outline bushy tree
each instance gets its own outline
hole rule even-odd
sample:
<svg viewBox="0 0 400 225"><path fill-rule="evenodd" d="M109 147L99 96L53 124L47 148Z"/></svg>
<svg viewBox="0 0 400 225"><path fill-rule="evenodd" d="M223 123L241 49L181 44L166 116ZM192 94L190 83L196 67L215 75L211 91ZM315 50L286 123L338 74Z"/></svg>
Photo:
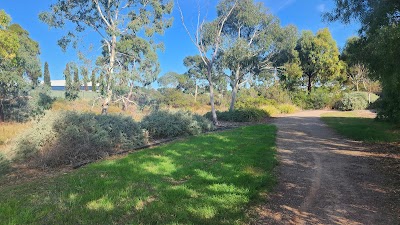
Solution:
<svg viewBox="0 0 400 225"><path fill-rule="evenodd" d="M149 43L149 39L156 33L162 34L165 28L169 27L173 21L169 19L165 19L165 15L171 13L173 5L173 1L164 2L163 0L113 0L105 1L95 0L91 1L73 0L68 1L62 0L57 0L56 3L52 4L49 12L45 12L40 14L39 18L50 26L63 29L73 27L74 29L69 31L63 38L59 40L59 44L64 50L71 43L77 48L77 39L87 28L98 33L102 40L102 44L106 47L107 52L106 65L107 76L105 82L106 86L105 89L106 94L104 99L102 113L107 113L107 108L113 96L113 92L112 88L115 81L115 76L114 71L117 64L116 62L118 55L118 43L123 36L132 36L138 40L140 35L144 37L139 40Z"/></svg>
<svg viewBox="0 0 400 225"><path fill-rule="evenodd" d="M12 120L29 117L29 110L27 107L29 102L31 87L38 85L38 79L41 75L39 56L39 44L29 37L29 33L17 24L10 24L11 18L4 10L0 10L0 121Z"/></svg>
<svg viewBox="0 0 400 225"><path fill-rule="evenodd" d="M336 8L331 12L326 14L325 18L332 22L338 20L348 24L354 19L359 21L361 25L359 32L361 37L357 42L357 51L362 54L356 54L358 59L368 67L371 76L381 81L383 92L383 102L382 107L379 113L379 117L400 123L400 97L399 93L400 87L400 66L398 62L400 47L400 31L399 26L400 2L397 0L385 0L367 1L349 0L347 1L335 0Z"/></svg>
<svg viewBox="0 0 400 225"><path fill-rule="evenodd" d="M313 86L317 83L325 83L336 78L341 75L342 64L340 62L339 55L339 51L337 46L328 29L327 28L319 30L315 36L311 31L303 31L302 35L297 44L296 49L299 53L300 64L302 68L304 77L307 81L308 92L311 93Z"/></svg>

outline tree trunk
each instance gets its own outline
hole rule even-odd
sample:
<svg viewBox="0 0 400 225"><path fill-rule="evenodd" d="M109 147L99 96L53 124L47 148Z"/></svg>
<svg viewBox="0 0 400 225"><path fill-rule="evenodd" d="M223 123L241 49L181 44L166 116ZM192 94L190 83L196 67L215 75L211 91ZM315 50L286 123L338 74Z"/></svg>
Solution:
<svg viewBox="0 0 400 225"><path fill-rule="evenodd" d="M132 96L133 92L133 82L130 86L130 89L128 94L127 97L126 101L122 102L124 103L123 107L123 111L126 111L128 109L129 101Z"/></svg>
<svg viewBox="0 0 400 225"><path fill-rule="evenodd" d="M5 122L5 117L4 112L3 103L4 102L0 101L0 122Z"/></svg>
<svg viewBox="0 0 400 225"><path fill-rule="evenodd" d="M210 91L209 89L210 95L210 102L211 106L212 118L214 125L218 125L218 121L215 107L214 96L214 89L212 79L212 75L211 77L212 70L211 66L208 66L207 71L207 73L209 85Z"/></svg>
<svg viewBox="0 0 400 225"><path fill-rule="evenodd" d="M234 111L235 107L236 98L239 86L239 80L240 70L240 66L238 66L236 71L235 74L235 78L232 87L232 93L230 107L229 111Z"/></svg>
<svg viewBox="0 0 400 225"><path fill-rule="evenodd" d="M308 93L310 96L312 89L312 80L310 74L308 77Z"/></svg>
<svg viewBox="0 0 400 225"><path fill-rule="evenodd" d="M112 37L110 49L110 56L108 73L107 88L107 95L102 105L102 110L101 114L103 115L107 115L108 111L108 107L113 95L111 85L112 85L113 73L114 66L116 53L116 45L117 39L116 35L112 35Z"/></svg>
<svg viewBox="0 0 400 225"><path fill-rule="evenodd" d="M195 86L195 97L194 95L195 98L194 100L196 104L197 101L198 91L198 86L196 81Z"/></svg>

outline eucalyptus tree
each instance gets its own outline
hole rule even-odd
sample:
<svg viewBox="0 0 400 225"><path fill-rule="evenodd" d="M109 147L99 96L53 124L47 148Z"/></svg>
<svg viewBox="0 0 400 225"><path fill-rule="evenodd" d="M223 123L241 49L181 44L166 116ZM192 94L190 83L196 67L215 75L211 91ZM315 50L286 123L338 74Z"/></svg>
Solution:
<svg viewBox="0 0 400 225"><path fill-rule="evenodd" d="M205 86L205 82L206 80L204 74L207 74L207 67L204 63L202 59L199 55L195 55L197 56L189 56L185 57L183 64L187 68L187 72L185 74L189 79L193 81L194 85L194 101L197 102L197 97L199 93L199 89L200 89ZM216 74L215 72L212 74Z"/></svg>
<svg viewBox="0 0 400 225"><path fill-rule="evenodd" d="M325 18L330 21L340 21L344 23L350 23L354 21L359 21L361 26L359 30L358 51L362 54L357 54L358 59L367 66L371 77L380 81L382 85L383 97L383 103L378 113L378 117L388 119L395 122L400 123L400 97L399 93L400 87L400 66L399 62L400 42L400 1L396 0L370 0L366 1L352 0L342 1L334 0L336 7L330 12L325 15Z"/></svg>
<svg viewBox="0 0 400 225"><path fill-rule="evenodd" d="M19 118L20 115L25 118L30 112L27 106L31 89L38 84L38 79L41 75L41 67L39 58L40 50L38 43L30 38L29 33L18 24L11 24L11 18L4 10L0 10L0 121L9 120L13 118Z"/></svg>
<svg viewBox="0 0 400 225"><path fill-rule="evenodd" d="M228 5L223 6L228 10L217 10L217 18L212 21L208 22L200 20L200 8L199 10L197 27L193 34L190 31L186 25L183 12L178 3L178 7L181 15L182 24L187 32L190 39L197 49L200 57L206 67L206 78L208 82L209 88L212 117L213 123L218 126L218 121L215 107L214 86L215 79L213 78L217 75L214 72L216 65L215 65L222 43L222 31L224 28L226 22L231 15L237 4L238 0L234 0L236 1L227 2Z"/></svg>
<svg viewBox="0 0 400 225"><path fill-rule="evenodd" d="M328 29L327 28L319 30L315 36L311 31L303 31L302 35L297 44L296 49L299 53L300 62L303 72L303 76L307 81L307 85L308 93L310 94L313 86L317 83L321 83L322 84L340 76L341 74L342 65L339 58L339 51L337 46Z"/></svg>
<svg viewBox="0 0 400 225"><path fill-rule="evenodd" d="M102 114L106 114L108 106L113 96L112 86L115 81L114 71L118 54L117 45L122 36L126 35L143 36L142 40L147 41L156 33L162 34L165 28L169 27L172 23L172 19L166 19L165 15L171 13L173 5L173 0L166 2L162 0L93 0L89 1L79 0L58 0L50 6L50 11L41 13L38 17L50 26L56 28L65 29L72 26L74 29L67 32L67 34L60 39L58 43L65 50L68 45L72 43L74 47L77 47L77 39L81 33L88 29L94 30L102 40L102 44L106 47L108 55L106 59L107 63L106 90L106 95L103 104Z"/></svg>
<svg viewBox="0 0 400 225"><path fill-rule="evenodd" d="M230 111L233 111L239 87L247 81L254 79L256 75L264 76L268 73L275 70L276 65L275 60L280 51L286 50L288 48L294 49L295 45L297 30L290 26L284 29L280 26L278 18L269 13L262 3L256 3L252 0L244 0L238 2L236 6L227 20L225 25L222 30L224 38L224 42L221 53L222 67L229 70L229 77L232 93L230 107ZM222 0L218 6L219 14L225 14L234 1L232 0Z"/></svg>

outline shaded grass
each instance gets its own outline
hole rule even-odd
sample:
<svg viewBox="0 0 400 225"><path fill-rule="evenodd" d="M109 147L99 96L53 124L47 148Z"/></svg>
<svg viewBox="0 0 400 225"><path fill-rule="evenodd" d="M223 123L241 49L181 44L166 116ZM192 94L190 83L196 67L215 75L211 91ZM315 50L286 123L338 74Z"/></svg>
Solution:
<svg viewBox="0 0 400 225"><path fill-rule="evenodd" d="M268 125L258 125L224 132L198 136L152 149L141 151L120 159L102 161L60 177L9 187L0 187L0 221L7 224L24 224L28 223L41 224L157 224L236 224L247 222L245 211L247 207L258 199L261 194L269 190L275 182L271 172L276 163L275 154L275 140L276 128Z"/></svg>
<svg viewBox="0 0 400 225"><path fill-rule="evenodd" d="M400 129L393 124L386 122L376 120L372 118L360 118L356 112L335 112L333 113L327 113L322 115L322 120L329 126L336 130L340 134L351 139L360 141L371 142L400 142Z"/></svg>

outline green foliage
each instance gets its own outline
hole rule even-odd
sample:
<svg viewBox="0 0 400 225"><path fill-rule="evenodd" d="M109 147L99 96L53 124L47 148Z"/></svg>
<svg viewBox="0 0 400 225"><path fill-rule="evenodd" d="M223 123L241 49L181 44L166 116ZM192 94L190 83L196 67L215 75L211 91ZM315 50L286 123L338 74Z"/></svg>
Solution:
<svg viewBox="0 0 400 225"><path fill-rule="evenodd" d="M211 131L213 128L211 121L192 114L188 112L179 111L175 113L164 111L154 111L143 118L140 124L142 128L149 132L150 137L155 138L167 138L180 136L187 135L195 135L199 134L203 132Z"/></svg>
<svg viewBox="0 0 400 225"><path fill-rule="evenodd" d="M64 74L65 82L65 98L68 100L72 101L78 98L79 97L78 92L74 86L74 84L71 77L71 70L74 70L74 64L68 63L67 63L66 67L63 73ZM74 74L74 79L75 77L75 72ZM78 77L78 81L79 83L79 79Z"/></svg>
<svg viewBox="0 0 400 225"><path fill-rule="evenodd" d="M242 108L244 109L254 107L259 107L267 105L271 105L275 106L279 104L275 101L276 100L266 98L261 96L254 98L250 96L248 97L243 97L239 98L237 103L236 104L237 108L241 109Z"/></svg>
<svg viewBox="0 0 400 225"><path fill-rule="evenodd" d="M223 121L236 122L259 122L266 118L268 116L269 116L266 112L260 109L256 108L241 108L243 109L238 109L234 111L225 111L223 112L217 111L217 115L219 119L219 120ZM207 118L211 119L212 116L210 111L204 115Z"/></svg>
<svg viewBox="0 0 400 225"><path fill-rule="evenodd" d="M363 92L352 92L350 93L345 93L343 97L335 106L335 108L339 110L344 111L362 110L367 109L370 103L374 103L379 97L376 95L371 93Z"/></svg>
<svg viewBox="0 0 400 225"><path fill-rule="evenodd" d="M332 108L336 102L341 98L340 93L336 93L333 91L327 88L321 88L323 87L315 89L315 91L310 94L304 91L300 91L293 93L293 95L292 99L294 104L302 108L303 109L317 109Z"/></svg>
<svg viewBox="0 0 400 225"><path fill-rule="evenodd" d="M273 116L280 114L281 112L276 106L272 105L265 105L260 107L258 107L262 110L270 117Z"/></svg>
<svg viewBox="0 0 400 225"><path fill-rule="evenodd" d="M322 117L323 121L336 130L340 134L344 136L358 141L375 142L400 142L400 134L398 126L395 124L383 121L379 121L375 119L371 118L359 118L355 112L337 112L335 113L331 113L323 114Z"/></svg>
<svg viewBox="0 0 400 225"><path fill-rule="evenodd" d="M10 170L10 163L8 159L0 152L0 178Z"/></svg>
<svg viewBox="0 0 400 225"><path fill-rule="evenodd" d="M174 108L186 108L193 105L194 103L194 97L184 93L181 90L165 88L164 89L160 89L161 96L160 103Z"/></svg>
<svg viewBox="0 0 400 225"><path fill-rule="evenodd" d="M291 104L281 104L277 106L279 107L278 108L281 113L285 114L289 114L294 113L300 110L295 106Z"/></svg>
<svg viewBox="0 0 400 225"><path fill-rule="evenodd" d="M270 191L276 182L272 171L277 162L275 154L275 141L276 127L268 125L259 125L193 137L183 141L178 141L158 147L133 153L121 158L94 163L67 174L32 182L21 184L9 184L0 187L0 221L11 221L16 224L143 224L248 224L252 219L247 216L247 209L258 202L264 195Z"/></svg>
<svg viewBox="0 0 400 225"><path fill-rule="evenodd" d="M400 96L398 91L400 88L400 66L398 62L398 54L400 51L400 44L399 13L400 4L398 0L378 1L368 1L362 2L354 0L347 1L344 5L342 1L336 0L336 8L331 12L325 15L328 20L333 21L337 20L348 23L354 19L358 20L361 25L360 33L361 37L353 44L353 48L348 51L355 59L367 65L372 77L381 81L383 92L382 107L379 111L379 117L396 123L400 123Z"/></svg>
<svg viewBox="0 0 400 225"><path fill-rule="evenodd" d="M45 62L44 67L44 84L50 87L51 87L51 78L49 70L49 66L47 62Z"/></svg>
<svg viewBox="0 0 400 225"><path fill-rule="evenodd" d="M312 87L317 83L321 83L323 84L336 78L340 76L341 69L342 66L339 59L339 51L335 41L332 37L330 32L326 27L325 29L319 30L315 36L313 34L311 31L303 31L302 35L298 42L296 49L299 53L300 64L304 74L304 79L307 79L308 85L308 92L311 93Z"/></svg>
<svg viewBox="0 0 400 225"><path fill-rule="evenodd" d="M4 102L3 103L4 110L3 110L5 121L10 121L25 122L32 118L38 117L44 115L45 111L50 109L54 100L50 95L49 87L39 86L34 89L26 92L26 97L16 98L10 101Z"/></svg>

